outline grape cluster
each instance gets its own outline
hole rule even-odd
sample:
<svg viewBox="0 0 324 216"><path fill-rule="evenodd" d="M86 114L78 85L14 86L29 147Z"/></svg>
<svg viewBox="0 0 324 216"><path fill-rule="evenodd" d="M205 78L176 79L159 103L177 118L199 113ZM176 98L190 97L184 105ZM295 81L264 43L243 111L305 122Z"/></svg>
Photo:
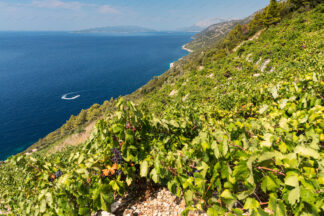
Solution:
<svg viewBox="0 0 324 216"><path fill-rule="evenodd" d="M124 160L122 159L121 152L119 149L115 148L113 148L112 151L113 155L112 159L113 163L119 164L123 164ZM116 170L115 174L117 175L121 175L122 174L122 170L121 169L117 169L119 170Z"/></svg>
<svg viewBox="0 0 324 216"><path fill-rule="evenodd" d="M122 170L120 169L119 169L114 173L117 175L121 175L122 174Z"/></svg>
<svg viewBox="0 0 324 216"><path fill-rule="evenodd" d="M49 182L54 182L55 179L57 179L63 175L63 174L61 170L59 170L54 174L50 175L48 179Z"/></svg>
<svg viewBox="0 0 324 216"><path fill-rule="evenodd" d="M59 170L54 174L56 179L57 179L63 175L62 171L60 170Z"/></svg>
<svg viewBox="0 0 324 216"><path fill-rule="evenodd" d="M200 173L200 171L196 170L195 170L191 172L187 172L187 175L191 177L194 177L194 173Z"/></svg>
<svg viewBox="0 0 324 216"><path fill-rule="evenodd" d="M115 148L114 148L111 150L113 154L112 161L117 164L122 164L123 162L122 156L121 155L121 151L119 149Z"/></svg>

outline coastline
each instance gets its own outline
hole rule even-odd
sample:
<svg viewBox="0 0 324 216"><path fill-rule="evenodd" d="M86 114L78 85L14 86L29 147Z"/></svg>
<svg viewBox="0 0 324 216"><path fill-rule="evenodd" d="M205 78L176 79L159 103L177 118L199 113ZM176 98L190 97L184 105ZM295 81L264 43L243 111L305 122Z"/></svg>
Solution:
<svg viewBox="0 0 324 216"><path fill-rule="evenodd" d="M182 49L188 52L189 52L189 54L193 52L194 51L185 47L186 45L186 44L182 46ZM182 60L183 57L171 63L170 64L170 69L174 67L175 63L180 60Z"/></svg>
<svg viewBox="0 0 324 216"><path fill-rule="evenodd" d="M192 53L194 51L185 47L187 45L183 45L182 48L184 50L189 51L187 52Z"/></svg>

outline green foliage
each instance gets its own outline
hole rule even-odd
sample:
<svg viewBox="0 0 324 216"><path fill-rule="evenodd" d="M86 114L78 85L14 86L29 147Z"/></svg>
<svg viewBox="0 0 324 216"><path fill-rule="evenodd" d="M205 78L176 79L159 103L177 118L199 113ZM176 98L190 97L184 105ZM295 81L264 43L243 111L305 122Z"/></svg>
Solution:
<svg viewBox="0 0 324 216"><path fill-rule="evenodd" d="M192 37L195 39L187 44L186 43L186 47L192 50L197 51L209 49L215 45L218 41L222 39L238 24L246 24L250 21L251 17L249 17L243 20L233 20L215 24L211 26L199 33L198 33Z"/></svg>
<svg viewBox="0 0 324 216"><path fill-rule="evenodd" d="M323 2L320 0L289 0L293 7L296 9L303 7L307 8L310 9L308 8L313 8L317 5Z"/></svg>
<svg viewBox="0 0 324 216"><path fill-rule="evenodd" d="M187 44L185 46L197 52L206 51L210 50L210 48L223 48L228 47L234 48L238 41L247 39L246 35L247 36L252 36L258 31L265 27L268 27L274 24L277 24L282 19L288 15L291 15L291 12L296 11L304 11L305 9L310 10L308 9L314 8L321 3L321 0L294 0L282 1L270 0L270 4L265 8L246 18L241 20L234 20L221 23L215 24L209 27L203 31L199 33L194 36L194 40ZM225 47L223 46L225 37ZM236 29L232 31L235 27Z"/></svg>
<svg viewBox="0 0 324 216"><path fill-rule="evenodd" d="M25 152L32 152L34 148L38 150L38 151L50 148L60 142L68 136L74 133L79 133L85 129L88 124L101 118L108 112L110 112L113 108L113 102L105 101L102 105L96 104L92 105L89 109L85 110L81 110L81 112L76 116L72 115L68 121L61 127L40 140L28 148Z"/></svg>
<svg viewBox="0 0 324 216"><path fill-rule="evenodd" d="M210 215L242 215L243 213L253 215L322 215L324 210L324 157L323 144L324 140L323 75L323 13L317 7L315 10L300 14L296 13L283 19L280 23L265 30L258 40L247 42L236 52L223 53L226 47L232 47L231 40L225 40L219 45L222 49L217 48L182 66L182 71L169 72L161 86L149 90L143 98L137 97L140 92L134 93L138 105L122 99L114 102L115 108L109 109L107 117L98 121L94 132L86 144L44 157L41 153L13 156L0 166L0 208L9 205L12 215L88 215L100 210L109 210L116 196L125 194L135 184L144 179L166 187L177 196L183 196L188 207L184 213L190 210L206 211ZM247 37L245 29L239 26L228 36L238 44ZM112 149L119 149L124 163L114 165ZM262 73L257 63L267 59L271 60L267 68ZM64 173L61 177L52 181L48 180L58 169ZM77 118L76 125L88 118L88 112ZM173 90L177 90L177 94L169 95ZM117 170L123 174L118 175Z"/></svg>
<svg viewBox="0 0 324 216"><path fill-rule="evenodd" d="M275 0L271 0L269 5L265 10L264 19L263 21L264 25L268 27L269 26L275 24L279 22L281 18L280 16L280 12L277 1Z"/></svg>

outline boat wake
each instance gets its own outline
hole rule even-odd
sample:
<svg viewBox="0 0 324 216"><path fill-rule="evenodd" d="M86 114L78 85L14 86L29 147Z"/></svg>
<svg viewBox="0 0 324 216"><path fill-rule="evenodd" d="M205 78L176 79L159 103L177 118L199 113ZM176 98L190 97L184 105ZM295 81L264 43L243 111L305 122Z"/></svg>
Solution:
<svg viewBox="0 0 324 216"><path fill-rule="evenodd" d="M76 93L77 92L72 92L65 94L60 98L63 100L74 100L80 97L80 95L70 96L68 95L72 95Z"/></svg>

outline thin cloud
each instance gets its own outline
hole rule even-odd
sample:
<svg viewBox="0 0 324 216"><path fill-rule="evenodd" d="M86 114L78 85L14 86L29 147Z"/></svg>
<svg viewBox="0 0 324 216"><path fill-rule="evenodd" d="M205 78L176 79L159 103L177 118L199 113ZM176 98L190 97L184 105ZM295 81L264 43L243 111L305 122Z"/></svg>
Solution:
<svg viewBox="0 0 324 216"><path fill-rule="evenodd" d="M111 13L116 14L120 13L118 10L108 5L104 5L100 7L99 7L98 11L103 14L107 14Z"/></svg>
<svg viewBox="0 0 324 216"><path fill-rule="evenodd" d="M85 8L92 8L103 14L108 14L113 13L111 14L116 14L120 13L118 10L108 5L90 4L83 3L76 1L71 2L67 2L59 0L36 0L32 2L30 6L39 8L54 9L62 9L75 10L79 10Z"/></svg>
<svg viewBox="0 0 324 216"><path fill-rule="evenodd" d="M41 0L43 1L38 0L37 1L33 1L31 4L32 6L41 8L56 9L62 8L65 9L76 10L81 8L86 5L76 1L72 2L65 2L58 0Z"/></svg>

